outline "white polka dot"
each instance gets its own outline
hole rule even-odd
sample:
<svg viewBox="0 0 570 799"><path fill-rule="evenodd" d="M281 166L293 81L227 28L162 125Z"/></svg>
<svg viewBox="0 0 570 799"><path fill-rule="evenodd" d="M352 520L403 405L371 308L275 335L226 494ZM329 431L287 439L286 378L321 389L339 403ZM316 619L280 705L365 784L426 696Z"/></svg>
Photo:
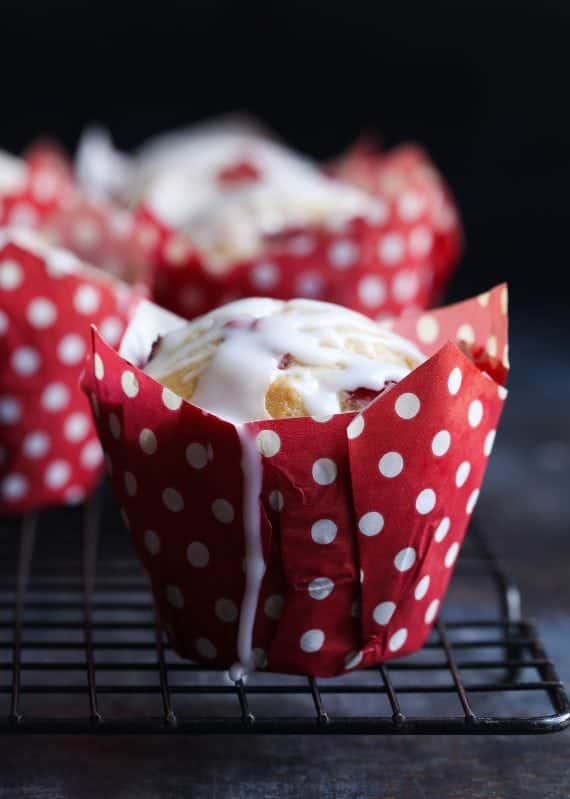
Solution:
<svg viewBox="0 0 570 799"><path fill-rule="evenodd" d="M471 325L467 324L463 324L457 329L456 337L458 340L466 342L468 344L473 344L475 340L475 333Z"/></svg>
<svg viewBox="0 0 570 799"><path fill-rule="evenodd" d="M121 434L121 425L120 421L118 417L115 413L110 413L108 420L110 431L112 435L115 439L119 439Z"/></svg>
<svg viewBox="0 0 570 799"><path fill-rule="evenodd" d="M349 439L354 439L361 435L364 429L365 425L363 414L359 414L354 417L347 427L347 435Z"/></svg>
<svg viewBox="0 0 570 799"><path fill-rule="evenodd" d="M184 501L181 494L173 488L165 488L162 493L162 501L166 508L172 512L179 512L183 510L184 506Z"/></svg>
<svg viewBox="0 0 570 799"><path fill-rule="evenodd" d="M398 416L407 420L414 418L419 412L421 404L419 398L413 393L406 392L400 395L395 402L395 410Z"/></svg>
<svg viewBox="0 0 570 799"><path fill-rule="evenodd" d="M448 549L444 559L444 563L447 568L451 568L455 562L459 551L459 543L454 541Z"/></svg>
<svg viewBox="0 0 570 799"><path fill-rule="evenodd" d="M280 276L279 268L274 264L270 262L265 262L254 265L250 272L251 281L254 286L259 289L264 290L272 288L278 283Z"/></svg>
<svg viewBox="0 0 570 799"><path fill-rule="evenodd" d="M408 636L408 632L406 628L399 628L390 638L388 644L388 648L391 652L395 652L401 649L404 645L406 641Z"/></svg>
<svg viewBox="0 0 570 799"><path fill-rule="evenodd" d="M508 369L510 365L509 356L509 348L508 344L504 346L503 355L503 363Z"/></svg>
<svg viewBox="0 0 570 799"><path fill-rule="evenodd" d="M404 465L404 461L402 455L397 452L388 452L381 457L378 464L378 469L382 475L388 478L394 478L402 472Z"/></svg>
<svg viewBox="0 0 570 799"><path fill-rule="evenodd" d="M421 491L417 496L415 506L418 513L425 515L431 512L435 506L436 502L436 495L432 488L428 488Z"/></svg>
<svg viewBox="0 0 570 799"><path fill-rule="evenodd" d="M76 289L73 299L73 304L76 311L84 315L90 315L95 313L98 309L101 301L100 292L94 287L87 284L83 284Z"/></svg>
<svg viewBox="0 0 570 799"><path fill-rule="evenodd" d="M481 306L485 307L488 305L490 297L490 293L489 292L485 292L477 297L477 300Z"/></svg>
<svg viewBox="0 0 570 799"><path fill-rule="evenodd" d="M360 569L359 579L361 584L364 583L364 577L365 577L363 569Z"/></svg>
<svg viewBox="0 0 570 799"><path fill-rule="evenodd" d="M360 279L358 286L358 295L362 304L368 308L375 308L383 304L386 298L386 287L384 281L378 275L367 275Z"/></svg>
<svg viewBox="0 0 570 799"><path fill-rule="evenodd" d="M430 603L426 611L425 616L425 620L426 624L431 624L436 617L439 609L440 601L441 600L435 599L430 602Z"/></svg>
<svg viewBox="0 0 570 799"><path fill-rule="evenodd" d="M195 644L196 650L199 654L202 657L209 660L216 658L217 654L217 648L208 638L201 637L196 640Z"/></svg>
<svg viewBox="0 0 570 799"><path fill-rule="evenodd" d="M504 386L500 385L497 388L497 392L500 399L505 400L508 394L507 390Z"/></svg>
<svg viewBox="0 0 570 799"><path fill-rule="evenodd" d="M81 452L80 459L82 466L88 469L94 469L98 467L103 459L102 449L100 443L96 438L86 443Z"/></svg>
<svg viewBox="0 0 570 799"><path fill-rule="evenodd" d="M402 259L404 252L404 241L401 235L395 233L391 233L384 236L380 241L378 247L378 253L381 260L387 265L392 266L396 264Z"/></svg>
<svg viewBox="0 0 570 799"><path fill-rule="evenodd" d="M135 477L132 473L127 471L124 475L124 485L126 493L131 497L135 496L137 492L137 481Z"/></svg>
<svg viewBox="0 0 570 799"><path fill-rule="evenodd" d="M80 441L86 436L90 429L90 421L86 414L79 412L74 412L68 416L64 424L64 435L67 440L73 443Z"/></svg>
<svg viewBox="0 0 570 799"><path fill-rule="evenodd" d="M265 616L273 620L278 620L281 618L285 600L283 595L271 595L265 600L264 607Z"/></svg>
<svg viewBox="0 0 570 799"><path fill-rule="evenodd" d="M392 282L392 294L395 300L401 303L406 303L413 299L419 291L420 285L419 278L417 272L410 270L405 270L398 273L394 278Z"/></svg>
<svg viewBox="0 0 570 799"><path fill-rule="evenodd" d="M315 482L320 485L327 485L331 484L336 480L337 474L337 467L334 461L328 458L322 458L314 461L312 468L312 477Z"/></svg>
<svg viewBox="0 0 570 799"><path fill-rule="evenodd" d="M466 511L469 515L472 513L478 500L479 496L479 489L475 489L470 496L466 505Z"/></svg>
<svg viewBox="0 0 570 799"><path fill-rule="evenodd" d="M416 192L408 191L401 196L398 202L398 211L402 220L409 223L414 221L423 213L425 206L425 200L423 196Z"/></svg>
<svg viewBox="0 0 570 799"><path fill-rule="evenodd" d="M271 457L275 455L280 451L281 445L281 441L279 435L272 430L266 429L258 432L256 439L256 444L259 451L264 457Z"/></svg>
<svg viewBox="0 0 570 799"><path fill-rule="evenodd" d="M23 377L29 376L35 374L39 369L41 360L38 352L33 348L24 346L14 350L11 357L11 366L15 373Z"/></svg>
<svg viewBox="0 0 570 799"><path fill-rule="evenodd" d="M27 319L31 326L38 329L44 329L52 325L55 321L57 317L57 309L54 303L45 298L38 297L31 302L28 306L26 314Z"/></svg>
<svg viewBox="0 0 570 799"><path fill-rule="evenodd" d="M318 629L312 629L304 632L300 639L300 646L303 652L308 653L313 653L318 651L322 648L325 639L325 635L323 631Z"/></svg>
<svg viewBox="0 0 570 799"><path fill-rule="evenodd" d="M468 411L468 419L470 427L477 427L480 423L482 419L483 415L483 406L480 400L473 400L470 405Z"/></svg>
<svg viewBox="0 0 570 799"><path fill-rule="evenodd" d="M44 457L50 449L50 438L48 434L42 431L37 431L27 434L22 443L22 450L24 455L31 459L38 459Z"/></svg>
<svg viewBox="0 0 570 799"><path fill-rule="evenodd" d="M353 652L348 653L345 657L344 661L344 665L346 670L351 670L359 666L363 659L363 652Z"/></svg>
<svg viewBox="0 0 570 799"><path fill-rule="evenodd" d="M238 617L238 609L235 603L231 599L221 598L215 602L215 614L219 620L225 623L234 623Z"/></svg>
<svg viewBox="0 0 570 799"><path fill-rule="evenodd" d="M8 502L13 501L17 501L23 498L29 490L29 484L27 478L23 475L17 473L13 473L6 476L1 483L1 492L3 499Z"/></svg>
<svg viewBox="0 0 570 799"><path fill-rule="evenodd" d="M284 499L283 495L280 491L275 489L269 495L269 503L272 509L278 512L282 511L284 507Z"/></svg>
<svg viewBox="0 0 570 799"><path fill-rule="evenodd" d="M438 526L435 531L434 535L435 541L439 543L444 540L448 533L450 528L450 521L449 517L444 517L440 522Z"/></svg>
<svg viewBox="0 0 570 799"><path fill-rule="evenodd" d="M234 518L234 509L231 503L224 499L220 498L213 501L212 506L211 506L214 517L220 522L224 524L228 524L232 522Z"/></svg>
<svg viewBox="0 0 570 799"><path fill-rule="evenodd" d="M118 345L123 329L123 323L116 317L108 317L102 321L99 329L102 336L106 342L112 346Z"/></svg>
<svg viewBox="0 0 570 799"><path fill-rule="evenodd" d="M384 518L379 512L373 511L369 511L361 516L358 524L360 532L367 537L374 536L380 533L384 526Z"/></svg>
<svg viewBox="0 0 570 799"><path fill-rule="evenodd" d="M373 613L373 618L376 623L380 625L387 625L390 621L396 609L396 604L391 601L384 601L375 606Z"/></svg>
<svg viewBox="0 0 570 799"><path fill-rule="evenodd" d="M488 338L486 346L487 353L493 358L497 356L497 337L493 335Z"/></svg>
<svg viewBox="0 0 570 799"><path fill-rule="evenodd" d="M47 487L53 490L60 489L69 479L71 475L71 469L68 463L63 460L54 460L46 469L44 475L44 480Z"/></svg>
<svg viewBox="0 0 570 799"><path fill-rule="evenodd" d="M433 235L430 229L421 225L419 225L412 229L409 235L408 243L410 253L413 257L420 258L424 257L430 253L433 245Z"/></svg>
<svg viewBox="0 0 570 799"><path fill-rule="evenodd" d="M435 317L428 315L422 315L418 320L416 326L416 331L420 340L425 343L432 343L437 339L439 332L439 325Z"/></svg>
<svg viewBox="0 0 570 799"><path fill-rule="evenodd" d="M5 260L0 263L0 289L11 291L19 288L23 280L23 273L21 267L16 261L10 260Z"/></svg>
<svg viewBox="0 0 570 799"><path fill-rule="evenodd" d="M191 443L186 449L186 460L191 467L195 469L203 469L207 464L209 459L206 447L199 443Z"/></svg>
<svg viewBox="0 0 570 799"><path fill-rule="evenodd" d="M49 412L57 412L66 407L70 399L70 392L64 383L51 383L44 390L41 397L41 402L44 409Z"/></svg>
<svg viewBox="0 0 570 799"><path fill-rule="evenodd" d="M431 446L433 454L438 457L445 455L448 451L451 443L451 436L448 430L441 430L433 437Z"/></svg>
<svg viewBox="0 0 570 799"><path fill-rule="evenodd" d="M416 600L420 600L424 598L429 588L430 582L430 575L426 575L420 579L416 586L414 593Z"/></svg>
<svg viewBox="0 0 570 799"><path fill-rule="evenodd" d="M313 524L311 530L311 536L314 542L320 544L325 545L331 543L336 538L337 532L337 525L330 519L320 519Z"/></svg>
<svg viewBox="0 0 570 799"><path fill-rule="evenodd" d="M7 314L3 312L5 311L0 310L0 335L2 335L7 331L9 324L9 320Z"/></svg>
<svg viewBox="0 0 570 799"><path fill-rule="evenodd" d="M57 279L69 274L77 272L80 262L77 257L67 250L57 249L51 249L47 256L46 265L46 269L50 277Z"/></svg>
<svg viewBox="0 0 570 799"><path fill-rule="evenodd" d="M492 429L494 430L489 431L485 438L484 447L484 454L488 457L491 453L494 443L496 434L496 430Z"/></svg>
<svg viewBox="0 0 570 799"><path fill-rule="evenodd" d="M58 345L57 352L59 360L66 365L76 365L82 360L85 355L86 349L86 345L84 339L80 335L74 334L68 334L62 338Z"/></svg>
<svg viewBox="0 0 570 799"><path fill-rule="evenodd" d="M310 417L312 420L320 424L323 424L328 422L332 418L332 414L320 414L318 415L314 415Z"/></svg>
<svg viewBox="0 0 570 799"><path fill-rule="evenodd" d="M323 292L324 285L322 276L317 272L304 272L295 282L295 295L307 298L317 298L321 296Z"/></svg>
<svg viewBox="0 0 570 799"><path fill-rule="evenodd" d="M139 393L139 384L135 373L129 370L125 370L121 376L121 384L123 391L127 397L134 398Z"/></svg>
<svg viewBox="0 0 570 799"><path fill-rule="evenodd" d="M469 462L465 461L461 463L456 472L455 481L457 487L462 487L465 483L469 476L471 470L471 466Z"/></svg>
<svg viewBox="0 0 570 799"><path fill-rule="evenodd" d="M184 607L184 596L182 592L178 586L172 585L167 585L165 591L167 600L172 607L176 609L180 609Z"/></svg>
<svg viewBox="0 0 570 799"><path fill-rule="evenodd" d="M328 256L330 263L333 267L341 270L349 268L357 262L359 255L359 246L352 241L347 239L337 241L331 245L328 251Z"/></svg>
<svg viewBox="0 0 570 799"><path fill-rule="evenodd" d="M153 431L148 428L143 428L139 435L139 445L141 449L145 454L150 455L154 454L157 449L157 440Z"/></svg>
<svg viewBox="0 0 570 799"><path fill-rule="evenodd" d="M412 547L406 547L398 552L394 559L394 564L397 570L401 572L407 571L413 567L417 557L416 550Z"/></svg>
<svg viewBox="0 0 570 799"><path fill-rule="evenodd" d="M455 367L450 373L448 380L448 389L450 394L455 395L458 393L461 386L462 380L462 373L460 367Z"/></svg>
<svg viewBox="0 0 570 799"><path fill-rule="evenodd" d="M2 396L0 399L0 423L8 425L16 424L19 420L21 416L21 406L18 400L12 397L6 396Z"/></svg>
<svg viewBox="0 0 570 799"><path fill-rule="evenodd" d="M104 366L102 360L98 354L94 354L94 372L96 379L101 380L104 376Z"/></svg>
<svg viewBox="0 0 570 799"><path fill-rule="evenodd" d="M319 577L312 580L308 587L308 592L311 597L316 600L322 600L328 597L332 592L334 588L334 584L332 580L326 577Z"/></svg>
<svg viewBox="0 0 570 799"><path fill-rule="evenodd" d="M187 559L192 566L196 568L204 568L208 565L210 557L208 548L204 543L197 541L193 541L187 548Z"/></svg>
<svg viewBox="0 0 570 799"><path fill-rule="evenodd" d="M176 394L168 388L164 387L162 391L162 401L164 406L169 410L176 411L181 407L183 400L180 396Z"/></svg>
<svg viewBox="0 0 570 799"><path fill-rule="evenodd" d="M156 555L160 550L160 538L157 532L149 529L144 532L143 538L145 547L149 554L152 556Z"/></svg>

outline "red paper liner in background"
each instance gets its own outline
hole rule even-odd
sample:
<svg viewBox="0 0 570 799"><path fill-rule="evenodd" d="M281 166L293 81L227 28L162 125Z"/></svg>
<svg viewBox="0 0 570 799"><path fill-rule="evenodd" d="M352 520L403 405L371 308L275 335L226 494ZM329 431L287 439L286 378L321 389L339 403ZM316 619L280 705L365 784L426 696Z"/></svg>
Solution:
<svg viewBox="0 0 570 799"><path fill-rule="evenodd" d="M82 260L96 266L129 283L149 283L151 279L149 274L150 264L148 252L156 243L156 233L137 220L133 212L108 198L88 196L76 183L67 158L51 143L40 143L33 147L24 158L24 182L18 189L0 196L0 225L37 230L52 244L72 251Z"/></svg>
<svg viewBox="0 0 570 799"><path fill-rule="evenodd" d="M462 249L461 227L452 197L426 155L420 148L408 146L386 156L355 151L332 168L338 178L364 186L378 201L377 221L353 219L338 233L313 227L288 231L278 236L267 238L262 251L257 257L231 264L224 270L212 268L202 254L194 248L191 238L160 223L149 209L140 211L147 222L156 226L159 237L154 255L155 269L153 296L160 305L190 319L233 299L250 296L269 296L281 299L305 297L342 304L376 319L429 306L440 293L458 260Z"/></svg>
<svg viewBox="0 0 570 799"><path fill-rule="evenodd" d="M432 239L429 260L433 270L430 304L437 302L462 253L463 239L461 226L453 196L423 148L418 145L405 144L384 153L373 139L362 138L329 168L329 172L338 179L356 186L375 197L390 198L393 208L398 210L395 216L399 221L403 235L416 236L419 241L430 232ZM423 220L425 232L419 233L414 219L422 204L425 212Z"/></svg>
<svg viewBox="0 0 570 799"><path fill-rule="evenodd" d="M47 506L81 501L100 478L102 455L88 404L79 384L89 343L89 324L95 323L110 343L118 343L124 331L130 309L138 295L97 270L85 268L71 253L31 241L29 234L0 232L0 513L18 513Z"/></svg>
<svg viewBox="0 0 570 799"><path fill-rule="evenodd" d="M506 392L502 385L507 369L495 356L507 346L506 289L503 285L475 300L394 323L397 332L405 331L431 358L359 414L340 414L323 421L310 418L257 421L245 425L261 453L263 480L259 509L265 572L257 601L251 654L255 667L282 672L329 676L412 652L423 644L436 617L477 498ZM86 368L84 387L97 411L96 421L111 479L138 554L150 577L157 604L178 652L186 658L227 667L238 661L237 639L245 593L242 452L237 430L230 424L185 402L118 354L93 331L93 358ZM464 345L466 332L480 365L473 363L452 341L459 337Z"/></svg>

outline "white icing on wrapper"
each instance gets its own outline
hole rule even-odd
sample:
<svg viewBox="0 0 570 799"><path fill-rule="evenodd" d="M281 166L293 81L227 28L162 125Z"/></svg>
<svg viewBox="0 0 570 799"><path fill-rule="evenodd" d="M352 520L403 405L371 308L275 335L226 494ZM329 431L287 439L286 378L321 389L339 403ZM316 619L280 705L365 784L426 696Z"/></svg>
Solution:
<svg viewBox="0 0 570 799"><path fill-rule="evenodd" d="M262 484L262 470L261 457L256 446L255 439L245 426L236 424L236 430L240 439L242 450L241 464L243 480L243 519L244 531L246 584L240 610L237 645L239 662L230 668L230 676L235 682L256 668L252 652L253 648L253 632L261 585L266 568L263 556L261 536L260 499Z"/></svg>
<svg viewBox="0 0 570 799"><path fill-rule="evenodd" d="M297 392L310 416L324 416L341 412L340 399L342 393L364 388L374 391L381 391L388 382L400 382L412 369L400 359L406 356L417 365L425 358L414 345L360 314L337 305L309 300L281 301L256 297L231 303L200 318L164 338L156 354L144 370L160 382L173 373L183 370L185 382L198 377L198 384L191 398L192 403L233 423L270 418L265 405L266 394L273 381L285 374L278 366L286 353L296 362L286 373L289 385ZM358 352L346 347L347 337L357 342ZM386 357L378 356L373 348L380 345L386 348Z"/></svg>

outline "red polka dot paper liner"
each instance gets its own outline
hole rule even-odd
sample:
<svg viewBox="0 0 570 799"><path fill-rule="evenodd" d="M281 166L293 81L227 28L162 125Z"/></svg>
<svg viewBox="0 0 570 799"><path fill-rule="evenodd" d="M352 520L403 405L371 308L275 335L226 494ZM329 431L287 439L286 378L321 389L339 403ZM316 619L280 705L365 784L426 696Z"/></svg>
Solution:
<svg viewBox="0 0 570 799"><path fill-rule="evenodd" d="M232 264L222 271L209 265L188 236L161 225L149 210L140 210L146 225L154 225L159 235L154 253L155 271L153 292L157 302L183 316L192 318L232 299L251 296L269 296L284 300L296 297L305 297L343 304L375 319L429 306L441 291L459 258L462 247L461 225L451 196L421 148L406 147L385 156L356 151L334 167L338 178L358 184L377 199L376 220L354 219L337 232L312 227L294 230L266 239L262 252L257 257Z"/></svg>
<svg viewBox="0 0 570 799"><path fill-rule="evenodd" d="M476 503L506 392L503 386L506 371L493 354L482 357L494 335L499 349L507 341L506 290L501 285L482 298L396 322L432 357L359 414L340 414L327 419L301 418L250 422L241 430L181 399L120 355L93 330L93 357L85 369L84 388L92 403L109 473L139 557L150 577L156 602L179 654L192 660L229 667L247 658L246 666L280 672L330 676L409 653L422 645L439 611L469 520ZM479 355L475 363L453 342L460 321L474 332L469 348ZM144 328L145 345L132 360L142 364L154 337ZM250 458L260 461L261 487L257 493ZM444 343L424 333L436 327ZM261 570L254 549L256 540L264 561ZM251 496L253 485L254 507L243 499ZM253 514L244 525L244 509Z"/></svg>
<svg viewBox="0 0 570 799"><path fill-rule="evenodd" d="M0 194L0 225L38 230L54 245L70 250L82 260L99 267L122 280L132 283L145 283L151 281L148 272L150 268L149 251L155 244L157 233L142 222L138 224L135 215L129 210L108 199L89 196L77 186L67 159L53 145L42 144L33 148L21 163L22 179L17 187Z"/></svg>
<svg viewBox="0 0 570 799"><path fill-rule="evenodd" d="M430 302L437 300L461 254L463 245L461 225L452 195L442 178L423 149L416 145L403 145L385 153L372 141L361 139L348 152L331 166L330 172L337 178L353 184L373 195L389 201L393 218L402 236L407 239L410 250L425 250L433 271Z"/></svg>
<svg viewBox="0 0 570 799"><path fill-rule="evenodd" d="M95 322L108 341L116 345L123 334L131 304L135 304L137 294L96 270L86 268L67 251L50 248L22 232L13 234L0 230L0 414L0 514L19 513L48 506L81 501L97 482L101 474L102 454L88 403L78 384L89 345L90 323Z"/></svg>

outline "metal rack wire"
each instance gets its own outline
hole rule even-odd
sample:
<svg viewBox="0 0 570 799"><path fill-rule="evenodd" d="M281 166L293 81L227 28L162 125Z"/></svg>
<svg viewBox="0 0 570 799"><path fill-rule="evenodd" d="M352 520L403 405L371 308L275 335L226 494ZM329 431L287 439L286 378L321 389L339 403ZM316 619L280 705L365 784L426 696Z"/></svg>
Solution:
<svg viewBox="0 0 570 799"><path fill-rule="evenodd" d="M52 517L30 515L0 529L0 612L0 733L319 733L462 734L555 732L570 724L570 705L554 666L548 658L533 626L521 617L519 592L498 564L479 529L472 527L452 585L478 596L487 583L486 596L496 596L492 618L474 618L449 599L429 641L420 653L345 677L328 680L255 674L246 682L232 683L224 672L180 660L170 648L156 615L144 575L127 547L98 555L100 536L122 541L125 533L101 518L101 497L93 497L82 510ZM459 614L444 621L448 606Z"/></svg>

